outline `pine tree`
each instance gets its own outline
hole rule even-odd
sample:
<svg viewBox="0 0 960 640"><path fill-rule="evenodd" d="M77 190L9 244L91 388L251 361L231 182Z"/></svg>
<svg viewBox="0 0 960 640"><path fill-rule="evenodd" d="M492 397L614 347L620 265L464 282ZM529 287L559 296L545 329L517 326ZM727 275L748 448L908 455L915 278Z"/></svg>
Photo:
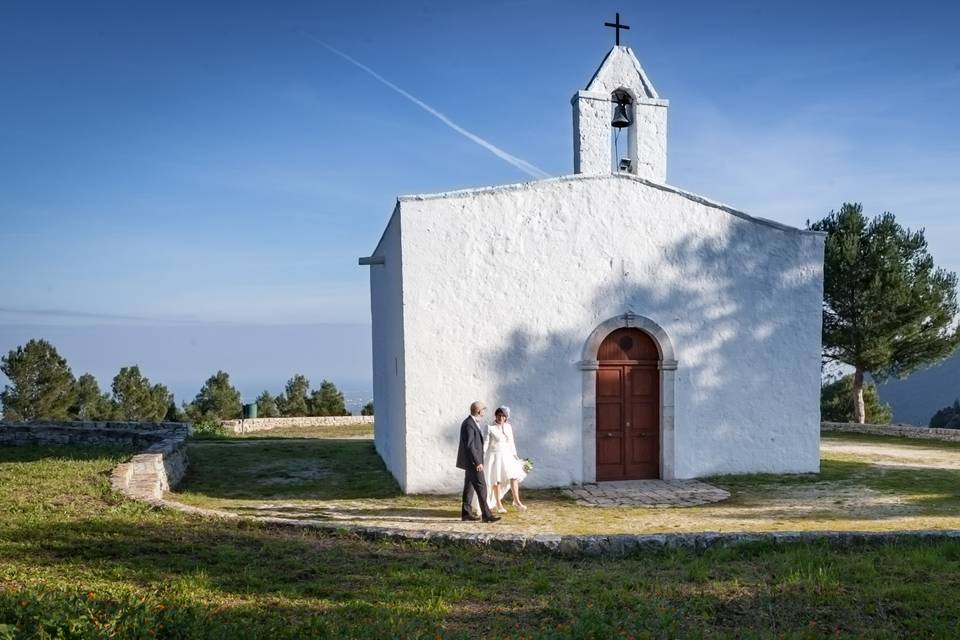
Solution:
<svg viewBox="0 0 960 640"><path fill-rule="evenodd" d="M338 416L349 415L345 407L345 401L343 395L337 388L333 382L323 380L319 389L314 391L311 395L309 403L310 415L323 416Z"/></svg>
<svg viewBox="0 0 960 640"><path fill-rule="evenodd" d="M208 378L195 398L186 409L187 416L195 422L203 420L225 420L239 418L241 413L241 394L230 383L229 374L221 370Z"/></svg>
<svg viewBox="0 0 960 640"><path fill-rule="evenodd" d="M114 378L112 384L114 413L115 417L121 420L155 422L163 419L173 398L165 386L161 384L151 385L149 380L141 374L138 365L123 367Z"/></svg>
<svg viewBox="0 0 960 640"><path fill-rule="evenodd" d="M844 204L839 212L833 212L809 228L827 232L824 263L823 345L825 359L848 364L854 368L851 396L855 422L865 421L864 375L869 372L876 381L892 376L903 377L922 366L935 363L949 356L960 343L960 332L951 328L958 313L956 274L935 267L922 231L913 232L900 226L890 212L869 220L863 214L861 204Z"/></svg>
<svg viewBox="0 0 960 640"><path fill-rule="evenodd" d="M69 410L70 419L90 421L97 421L108 420L112 417L113 409L109 394L101 392L96 378L88 373L80 376L75 383L75 399Z"/></svg>
<svg viewBox="0 0 960 640"><path fill-rule="evenodd" d="M59 355L53 345L43 339L34 339L10 352L0 360L0 369L7 377L11 384L5 386L0 396L3 407L4 418L11 421L58 420L66 419L76 394L74 377L65 359Z"/></svg>
<svg viewBox="0 0 960 640"><path fill-rule="evenodd" d="M366 403L361 410L361 416L374 416L374 405L373 401L369 401L371 402Z"/></svg>
<svg viewBox="0 0 960 640"><path fill-rule="evenodd" d="M277 404L281 415L285 417L299 417L309 415L310 409L308 396L310 385L309 380L301 374L295 374L287 383L285 389L285 393L280 395L277 399Z"/></svg>
<svg viewBox="0 0 960 640"><path fill-rule="evenodd" d="M278 417L280 413L278 408L277 401L266 389L257 397L256 402L258 410L258 417Z"/></svg>

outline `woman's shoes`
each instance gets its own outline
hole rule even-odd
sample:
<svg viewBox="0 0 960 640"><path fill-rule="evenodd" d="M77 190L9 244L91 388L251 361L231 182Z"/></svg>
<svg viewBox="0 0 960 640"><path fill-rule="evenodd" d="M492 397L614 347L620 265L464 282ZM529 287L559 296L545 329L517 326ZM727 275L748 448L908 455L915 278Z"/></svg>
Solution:
<svg viewBox="0 0 960 640"><path fill-rule="evenodd" d="M523 503L513 503L513 506L518 510L522 512L528 511L527 510L527 506L522 504Z"/></svg>
<svg viewBox="0 0 960 640"><path fill-rule="evenodd" d="M502 505L497 507L497 512L500 513L507 513L507 511Z"/></svg>

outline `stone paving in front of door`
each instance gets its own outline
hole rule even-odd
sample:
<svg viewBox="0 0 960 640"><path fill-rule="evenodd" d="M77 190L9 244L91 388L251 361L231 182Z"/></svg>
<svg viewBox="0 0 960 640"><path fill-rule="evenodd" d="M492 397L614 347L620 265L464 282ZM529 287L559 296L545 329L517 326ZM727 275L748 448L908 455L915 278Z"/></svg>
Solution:
<svg viewBox="0 0 960 640"><path fill-rule="evenodd" d="M597 507L639 506L646 507L690 507L722 501L730 497L729 492L698 480L633 480L592 483L574 486L564 489L564 493L574 498L579 505Z"/></svg>

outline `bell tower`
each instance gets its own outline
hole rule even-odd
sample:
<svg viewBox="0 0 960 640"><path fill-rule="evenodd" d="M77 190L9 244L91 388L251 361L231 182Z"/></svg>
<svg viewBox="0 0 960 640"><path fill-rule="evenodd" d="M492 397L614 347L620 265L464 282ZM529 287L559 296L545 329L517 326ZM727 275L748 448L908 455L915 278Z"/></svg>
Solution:
<svg viewBox="0 0 960 640"><path fill-rule="evenodd" d="M619 44L619 29L628 27L621 25L617 14L617 43L606 56L585 89L576 93L572 98L574 134L574 174L629 173L656 183L665 183L667 154L666 137L668 101L660 98L631 49Z"/></svg>

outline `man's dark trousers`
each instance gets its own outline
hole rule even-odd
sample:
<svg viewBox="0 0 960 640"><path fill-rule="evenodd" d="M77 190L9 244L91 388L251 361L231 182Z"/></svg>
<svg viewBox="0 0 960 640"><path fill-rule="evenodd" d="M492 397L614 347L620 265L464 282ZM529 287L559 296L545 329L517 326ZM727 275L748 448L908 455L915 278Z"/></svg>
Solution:
<svg viewBox="0 0 960 640"><path fill-rule="evenodd" d="M462 497L462 504L461 515L463 519L472 517L471 508L474 492L478 497L483 519L489 519L493 516L487 504L486 493L486 486L484 473L469 468L465 470L464 487Z"/></svg>

